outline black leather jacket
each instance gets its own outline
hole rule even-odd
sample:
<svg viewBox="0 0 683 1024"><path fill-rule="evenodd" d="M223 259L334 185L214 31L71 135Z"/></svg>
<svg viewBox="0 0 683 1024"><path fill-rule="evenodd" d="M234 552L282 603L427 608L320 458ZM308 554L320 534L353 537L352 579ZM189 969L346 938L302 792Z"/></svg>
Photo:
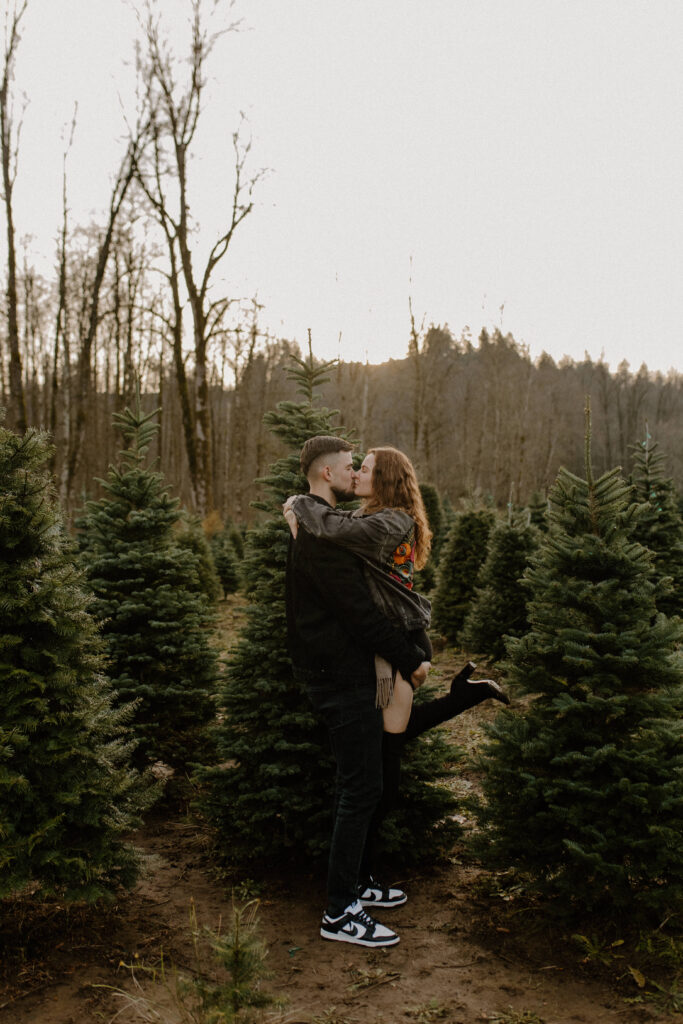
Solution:
<svg viewBox="0 0 683 1024"><path fill-rule="evenodd" d="M286 579L286 608L290 653L298 675L309 679L319 675L341 679L352 676L375 684L374 655L379 654L397 668L406 680L425 658L425 651L377 609L366 582L361 559L344 548L312 535L302 525L296 539L290 541ZM311 497L329 509L323 498Z"/></svg>
<svg viewBox="0 0 683 1024"><path fill-rule="evenodd" d="M292 507L299 522L309 533L346 548L363 559L367 583L376 606L403 630L428 629L431 621L431 606L428 600L389 575L393 551L412 534L415 524L409 513L396 509L386 509L367 515L336 510L312 495L299 495L292 501Z"/></svg>

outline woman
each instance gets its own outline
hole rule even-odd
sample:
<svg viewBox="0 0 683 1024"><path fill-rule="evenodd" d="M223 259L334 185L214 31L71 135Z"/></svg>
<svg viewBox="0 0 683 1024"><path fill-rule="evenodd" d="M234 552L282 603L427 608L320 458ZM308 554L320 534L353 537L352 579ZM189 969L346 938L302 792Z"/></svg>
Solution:
<svg viewBox="0 0 683 1024"><path fill-rule="evenodd" d="M348 548L363 559L368 583L374 599L382 611L410 634L411 638L425 653L425 660L431 660L432 650L427 631L431 613L430 603L413 590L414 571L423 568L428 559L432 538L414 468L406 454L389 446L370 449L354 479L354 494L364 502L357 512L351 513L329 508L303 495L291 496L282 508L294 535L299 521L312 534ZM468 680L474 666L470 662L452 681L450 695L421 705L413 711L413 687L380 658L376 658L377 678L377 705L383 709L385 731L408 739L490 697L507 704L509 699L493 680Z"/></svg>

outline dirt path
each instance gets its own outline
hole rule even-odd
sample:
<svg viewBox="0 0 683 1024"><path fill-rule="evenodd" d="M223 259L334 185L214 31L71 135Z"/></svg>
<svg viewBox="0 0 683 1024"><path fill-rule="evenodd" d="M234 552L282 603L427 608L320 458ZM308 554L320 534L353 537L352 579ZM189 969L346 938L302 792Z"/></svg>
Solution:
<svg viewBox="0 0 683 1024"><path fill-rule="evenodd" d="M158 817L134 839L147 855L147 871L135 890L107 910L10 904L0 924L0 1024L106 1024L116 1016L117 1024L140 1022L111 990L130 985L130 974L120 963L158 963L160 955L185 970L194 962L189 917L192 904L200 924L215 929L232 918L232 886L241 902L256 894L260 899L260 933L269 947L270 991L287 997L282 1024L474 1024L487 1020L501 1024L638 1024L673 1019L657 1013L649 1002L631 1006L625 999L639 995L625 963L618 988L589 965L582 967L576 946L544 932L540 922L521 915L527 926L510 928L499 899L484 897L476 887L477 871L455 852L451 863L385 881L400 882L410 896L407 904L383 916L401 935L401 943L392 949L371 951L321 940L318 931L324 900L323 875L273 878L261 886L246 878L227 880L216 871L207 840L192 823ZM479 746L481 723L498 711L490 702L457 718L448 727L455 742L469 750ZM435 677L445 682L466 658L446 650L437 656ZM451 784L461 792L477 785L477 778L465 770ZM236 605L227 604L225 637L235 634ZM167 1016L159 1024L175 1024L177 1017Z"/></svg>
<svg viewBox="0 0 683 1024"><path fill-rule="evenodd" d="M383 914L401 935L401 943L390 951L369 951L321 940L317 935L325 888L321 876L272 880L260 890L260 931L269 948L270 990L288 998L282 1021L311 1024L473 1024L491 1019L512 1024L632 1024L672 1018L658 1015L650 1004L628 1005L623 996L638 992L591 978L570 943L548 943L541 934L524 944L501 924L492 901L477 894L474 868L455 862L400 879L410 896L406 906ZM5 944L0 965L0 1024L86 1024L112 1021L128 1024L138 1020L106 986L125 987L130 977L118 964L157 961L162 950L166 959L185 969L193 962L188 913L193 902L200 923L214 928L231 917L232 900L229 885L214 869L206 841L194 825L175 820L157 820L135 839L147 854L147 873L136 889L108 911L54 909L24 917L18 905L2 926ZM454 728L464 742L483 709L463 715ZM256 883L242 878L237 893L244 899L257 892Z"/></svg>

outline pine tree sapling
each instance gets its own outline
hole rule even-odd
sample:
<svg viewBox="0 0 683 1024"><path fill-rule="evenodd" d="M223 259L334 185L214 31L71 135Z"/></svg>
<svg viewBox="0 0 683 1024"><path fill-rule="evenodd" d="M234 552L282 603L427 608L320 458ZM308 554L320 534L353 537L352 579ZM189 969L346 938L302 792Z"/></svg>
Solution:
<svg viewBox="0 0 683 1024"><path fill-rule="evenodd" d="M489 739L482 753L484 803L478 811L484 830L477 847L489 863L520 868L540 890L560 897L565 907L641 916L679 906L683 893L683 732L680 661L674 652L681 639L681 624L656 613L657 584L650 552L631 539L639 508L629 504L630 490L615 469L593 480L587 431L586 480L562 470L551 492L550 529L527 571L530 629L523 637L509 641L507 670L520 691L534 695L524 716L503 712L487 730Z"/></svg>
<svg viewBox="0 0 683 1024"><path fill-rule="evenodd" d="M229 659L226 682L219 699L222 711L218 742L220 767L204 769L199 776L208 784L204 808L217 827L226 853L236 861L271 863L293 854L300 858L323 854L329 843L334 770L326 728L315 718L305 686L294 678L288 650L285 605L285 572L290 535L281 507L288 495L308 491L307 481L300 472L299 454L304 441L318 434L341 434L333 424L333 412L314 403L314 391L331 364L316 365L311 354L307 360L295 359L294 377L305 400L298 402L284 401L266 415L266 422L290 451L274 463L264 482L268 497L256 505L269 516L262 525L250 532L241 573L249 603L246 625ZM439 839L442 818L453 803L447 789L433 785L434 778L444 774L442 749L436 744L433 756L425 752L422 762L416 760L411 779L411 800L418 802L421 795L426 812L401 828L395 844L403 850L409 845L424 850Z"/></svg>
<svg viewBox="0 0 683 1024"><path fill-rule="evenodd" d="M632 478L634 500L644 505L636 522L633 538L653 552L655 569L658 578L670 577L670 586L661 588L658 604L658 609L668 615L683 616L683 518L678 506L678 500L672 479L666 476L664 455L657 451L657 445L646 431L646 440L633 447L634 466Z"/></svg>
<svg viewBox="0 0 683 1024"><path fill-rule="evenodd" d="M457 515L442 549L433 601L433 626L454 643L458 642L460 633L474 596L478 572L486 557L489 535L495 523L495 513L489 509L466 510Z"/></svg>
<svg viewBox="0 0 683 1024"><path fill-rule="evenodd" d="M498 660L505 654L505 636L522 636L528 626L526 608L528 592L521 579L531 556L538 546L538 531L523 518L511 516L508 520L498 523L491 533L487 555L477 577L476 593L464 623L461 635L462 642L472 651L486 654Z"/></svg>
<svg viewBox="0 0 683 1024"><path fill-rule="evenodd" d="M215 718L214 696L220 675L217 654L209 636L214 614L201 588L198 559L193 550L178 544L174 529L181 516L177 500L170 497L161 474L146 465L148 448L155 431L155 413L142 414L139 393L133 410L128 409L115 418L128 443L117 466L111 466L106 481L102 481L105 494L100 500L88 502L84 516L77 522L87 576L95 597L92 610L102 625L113 686L122 702L137 702L132 728L140 743L135 754L141 762L161 760L177 767L207 757L207 727Z"/></svg>
<svg viewBox="0 0 683 1024"><path fill-rule="evenodd" d="M56 894L65 898L93 900L114 892L119 884L132 885L137 875L137 860L123 836L139 823L139 812L151 802L152 789L130 766L131 746L125 727L132 710L124 705L114 711L110 686L103 674L102 644L88 609L88 596L65 533L45 467L51 453L44 436L32 430L20 437L0 427L0 748L0 899L19 892L29 885L38 885L43 894Z"/></svg>

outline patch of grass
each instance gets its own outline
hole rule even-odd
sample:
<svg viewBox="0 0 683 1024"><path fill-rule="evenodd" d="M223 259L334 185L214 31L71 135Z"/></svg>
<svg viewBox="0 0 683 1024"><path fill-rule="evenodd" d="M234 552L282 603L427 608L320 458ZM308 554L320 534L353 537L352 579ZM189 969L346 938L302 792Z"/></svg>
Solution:
<svg viewBox="0 0 683 1024"><path fill-rule="evenodd" d="M199 928L193 903L190 912L190 923L194 955L193 972L183 973L167 963L162 953L157 963L150 964L139 961L132 964L120 963L130 971L133 991L97 985L93 987L110 989L123 1005L111 1020L116 1020L124 1010L133 1011L137 1020L144 1024L245 1024L264 1019L260 1012L266 1006L283 1006L281 1001L262 990L261 982L271 976L265 966L268 950L257 934L258 901L253 900L241 907L234 906L230 931L226 933Z"/></svg>
<svg viewBox="0 0 683 1024"><path fill-rule="evenodd" d="M588 937L584 935L575 933L571 937L581 950L583 954L581 962L585 964L596 962L606 966L611 966L616 959L623 959L623 954L615 951L624 945L624 940L620 939L610 942L595 935Z"/></svg>
<svg viewBox="0 0 683 1024"><path fill-rule="evenodd" d="M527 1010L517 1011L510 1008L508 1012L500 1013L488 1018L489 1024L546 1024L545 1020L532 1011Z"/></svg>
<svg viewBox="0 0 683 1024"><path fill-rule="evenodd" d="M405 1014L414 1020L416 1024L431 1024L433 1022L447 1019L450 1012L448 1008L441 1005L435 999L431 999L428 1003L422 1006L409 1008L405 1009Z"/></svg>
<svg viewBox="0 0 683 1024"><path fill-rule="evenodd" d="M660 929L654 931L640 933L636 948L639 955L651 966L663 967L670 970L679 971L683 970L683 937L666 933Z"/></svg>
<svg viewBox="0 0 683 1024"><path fill-rule="evenodd" d="M397 980L401 977L400 973L394 971L386 970L380 967L374 968L367 970L351 967L348 972L352 979L352 983L349 987L349 991L355 992L380 985L390 983Z"/></svg>
<svg viewBox="0 0 683 1024"><path fill-rule="evenodd" d="M653 991L649 991L645 993L646 998L657 1006L658 1009L670 1013L683 1013L683 991L675 981L668 989L651 980L650 979L649 985L653 986Z"/></svg>
<svg viewBox="0 0 683 1024"><path fill-rule="evenodd" d="M317 1015L311 1019L310 1024L358 1024L358 1018L350 1017L337 1012L336 1005L324 1011L321 1015Z"/></svg>
<svg viewBox="0 0 683 1024"><path fill-rule="evenodd" d="M257 882L250 878L246 878L233 886L233 898L238 901L243 902L258 900L261 894L261 886Z"/></svg>

